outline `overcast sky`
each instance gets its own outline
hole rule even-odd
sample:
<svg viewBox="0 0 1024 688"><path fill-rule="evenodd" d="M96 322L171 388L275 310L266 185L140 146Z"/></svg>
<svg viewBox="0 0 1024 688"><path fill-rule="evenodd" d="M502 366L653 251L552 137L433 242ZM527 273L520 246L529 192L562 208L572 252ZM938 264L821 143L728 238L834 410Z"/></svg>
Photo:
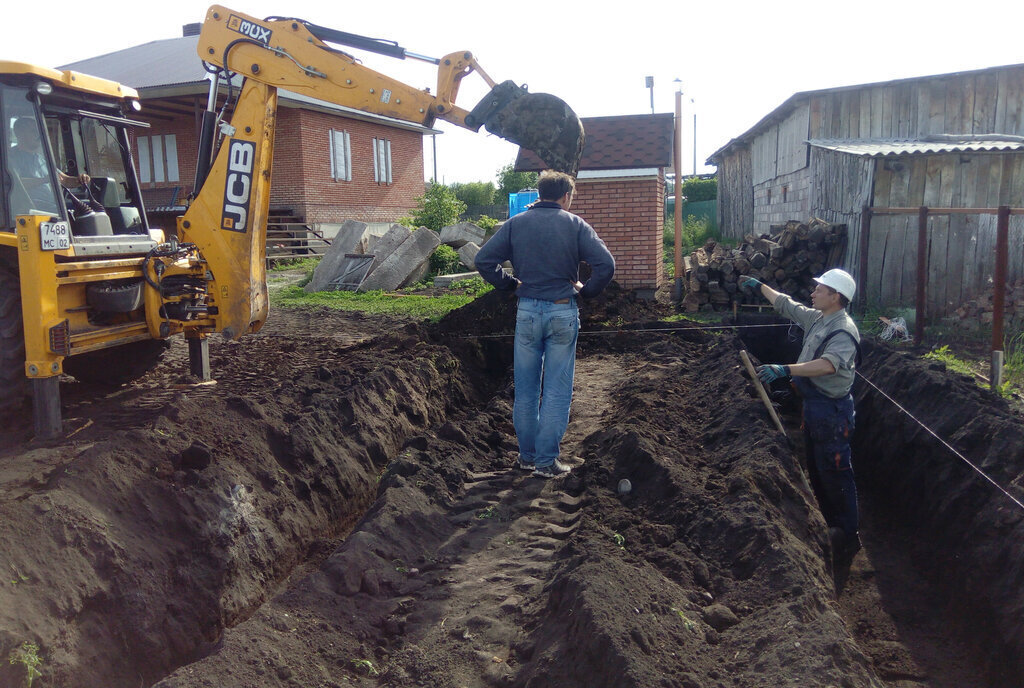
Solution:
<svg viewBox="0 0 1024 688"><path fill-rule="evenodd" d="M989 67L1024 62L1019 34L1024 18L1024 3L1012 1L870 0L847 2L702 0L698 2L638 0L610 4L592 1L431 3L411 0L342 1L294 0L242 0L226 6L253 16L286 15L345 31L395 41L411 52L438 57L454 51L470 50L493 79L527 84L532 92L548 92L563 98L582 117L651 113L651 94L644 77L654 76L654 112L675 112L676 78L683 89L683 171L692 173L694 153L693 116L695 112L697 172L714 171L703 164L708 156L796 92ZM182 24L202 21L210 4L193 0L165 2L56 0L48 3L6 2L0 37L0 59L57 66L160 39L180 37ZM438 175L443 182L492 181L498 168L513 161L518 147L491 135L472 133L442 122L436 144ZM370 67L417 87L436 87L436 72L432 65L356 53ZM487 91L486 85L474 75L464 81L457 104L469 110ZM433 176L432 144L426 139L426 177Z"/></svg>

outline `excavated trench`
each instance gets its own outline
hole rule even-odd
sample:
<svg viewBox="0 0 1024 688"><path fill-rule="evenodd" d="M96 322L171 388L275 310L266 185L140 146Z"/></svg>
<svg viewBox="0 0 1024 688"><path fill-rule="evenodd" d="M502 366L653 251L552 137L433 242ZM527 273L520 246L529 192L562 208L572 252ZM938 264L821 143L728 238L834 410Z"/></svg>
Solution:
<svg viewBox="0 0 1024 688"><path fill-rule="evenodd" d="M793 448L772 428L738 365L739 337L660 321L673 307L635 300L615 289L584 309L576 395L565 451L580 464L569 479L547 483L510 468L516 447L511 423L510 340L513 303L493 292L434 327L327 312L276 312L264 335L212 347L215 386L186 378L183 350L137 384L107 393L66 385L67 439L49 446L32 443L17 423L3 431L0 459L0 569L0 653L7 657L28 641L39 646L42 686L684 686L1010 686L1024 681L1021 574L1024 540L1021 511L871 388L859 383L855 457L865 517L865 544L837 601L823 524ZM862 372L1019 498L1024 457L1020 418L971 382L881 346L869 346ZM0 685L17 685L26 675L24 663L1 663ZM753 353L778 344L748 336Z"/></svg>

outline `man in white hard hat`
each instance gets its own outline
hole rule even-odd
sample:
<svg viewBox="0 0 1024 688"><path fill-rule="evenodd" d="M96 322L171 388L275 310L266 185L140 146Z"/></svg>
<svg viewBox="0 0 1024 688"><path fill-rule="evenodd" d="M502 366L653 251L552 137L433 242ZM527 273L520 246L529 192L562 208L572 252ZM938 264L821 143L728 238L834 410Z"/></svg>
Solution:
<svg viewBox="0 0 1024 688"><path fill-rule="evenodd" d="M851 461L850 439L854 428L854 404L851 391L859 349L860 336L856 325L846 310L855 293L856 285L851 275L841 269L830 269L816 279L817 285L811 295L811 309L751 277L741 278L740 287L757 288L779 313L798 324L804 331L804 341L797 363L788 365L773 364L761 365L757 370L759 378L766 383L789 376L803 399L803 416L809 477L824 517L829 527L836 567L848 566L861 546L858 531L859 519L856 490Z"/></svg>

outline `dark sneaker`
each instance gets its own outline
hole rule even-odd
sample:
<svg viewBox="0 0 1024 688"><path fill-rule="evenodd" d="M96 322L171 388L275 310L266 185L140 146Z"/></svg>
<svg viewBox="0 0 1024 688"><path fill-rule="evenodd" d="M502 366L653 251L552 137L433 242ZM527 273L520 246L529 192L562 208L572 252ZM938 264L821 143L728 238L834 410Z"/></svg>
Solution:
<svg viewBox="0 0 1024 688"><path fill-rule="evenodd" d="M556 460L552 464L544 466L537 466L532 475L535 477L548 478L555 478L564 476L569 474L572 468Z"/></svg>
<svg viewBox="0 0 1024 688"><path fill-rule="evenodd" d="M526 461L522 459L518 459L517 464L518 468L529 471L533 471L536 467L535 463L531 461Z"/></svg>

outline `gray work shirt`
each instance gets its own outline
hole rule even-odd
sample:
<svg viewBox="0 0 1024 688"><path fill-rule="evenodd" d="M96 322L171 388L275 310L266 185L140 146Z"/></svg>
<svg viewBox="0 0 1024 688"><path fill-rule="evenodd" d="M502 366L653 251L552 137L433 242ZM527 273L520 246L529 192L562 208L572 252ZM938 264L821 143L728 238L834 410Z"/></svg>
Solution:
<svg viewBox="0 0 1024 688"><path fill-rule="evenodd" d="M842 330L850 333L853 338L843 335L833 336L828 342L819 358L828 360L836 370L834 374L805 378L825 395L835 399L845 397L850 391L854 380L856 351L854 340L859 344L860 336L856 325L844 308L826 317L817 309L806 307L784 294L779 294L773 305L776 311L798 324L804 331L803 347L797 362L801 363L814 360L816 351L826 337L834 331Z"/></svg>

